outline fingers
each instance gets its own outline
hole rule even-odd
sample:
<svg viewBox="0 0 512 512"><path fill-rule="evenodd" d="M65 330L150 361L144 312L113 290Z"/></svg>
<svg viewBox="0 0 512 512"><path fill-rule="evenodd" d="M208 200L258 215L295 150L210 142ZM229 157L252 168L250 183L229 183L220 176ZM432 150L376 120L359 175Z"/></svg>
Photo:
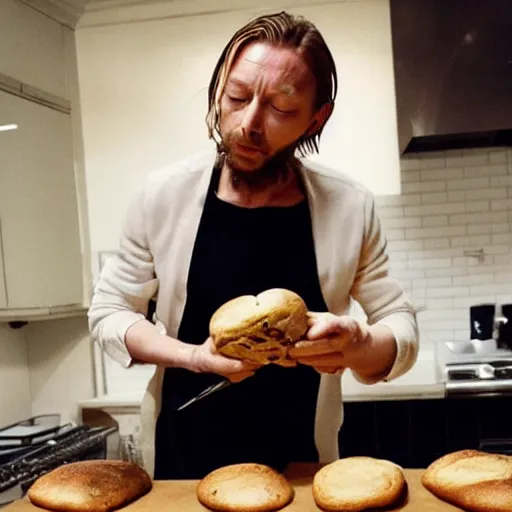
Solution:
<svg viewBox="0 0 512 512"><path fill-rule="evenodd" d="M252 373L261 366L252 362L244 361L233 359L220 355L215 355L218 359L219 364L222 368L225 373L233 374L240 373Z"/></svg>
<svg viewBox="0 0 512 512"><path fill-rule="evenodd" d="M311 317L313 321L307 335L309 340L314 340L324 338L334 334L339 334L341 331L340 326L339 317L329 314L318 314L312 317Z"/></svg>
<svg viewBox="0 0 512 512"><path fill-rule="evenodd" d="M314 341L301 341L295 344L289 351L290 357L299 360L310 357L326 355L333 353L342 354L343 341L338 338L327 338Z"/></svg>
<svg viewBox="0 0 512 512"><path fill-rule="evenodd" d="M323 367L327 368L334 367L338 368L343 366L343 358L336 354L332 354L334 355L320 356L306 357L298 359L299 363L304 365L316 367Z"/></svg>

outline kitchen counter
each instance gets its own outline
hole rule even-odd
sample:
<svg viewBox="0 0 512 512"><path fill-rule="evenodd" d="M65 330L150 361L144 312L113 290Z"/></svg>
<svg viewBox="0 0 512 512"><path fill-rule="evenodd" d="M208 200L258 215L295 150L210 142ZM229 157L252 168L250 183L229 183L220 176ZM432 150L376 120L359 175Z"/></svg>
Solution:
<svg viewBox="0 0 512 512"><path fill-rule="evenodd" d="M172 510L177 510L181 512L204 511L204 507L199 504L196 497L196 481L156 481L150 493L123 509L127 512L153 512L159 510L165 510L172 506ZM386 509L390 512L406 511L411 512L457 512L462 510L441 501L435 497L422 486L421 481L422 470L404 470L408 485L408 493L403 503L394 508ZM287 507L281 510L288 512L307 512L318 510L312 497L311 486L312 479L319 466L308 464L296 464L291 466L286 475L296 490L295 500ZM30 504L27 498L7 506L3 512L41 512L41 509Z"/></svg>

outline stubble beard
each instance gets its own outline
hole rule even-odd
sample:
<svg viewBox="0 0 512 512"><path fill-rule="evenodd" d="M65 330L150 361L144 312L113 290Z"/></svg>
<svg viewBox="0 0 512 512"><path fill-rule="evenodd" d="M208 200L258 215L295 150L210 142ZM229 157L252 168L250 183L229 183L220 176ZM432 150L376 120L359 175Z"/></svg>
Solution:
<svg viewBox="0 0 512 512"><path fill-rule="evenodd" d="M275 183L287 177L290 172L296 168L297 160L295 156L296 144L291 145L280 151L266 160L260 167L250 170L244 169L238 166L229 145L229 136L228 143L221 142L219 149L231 171L231 179L233 187L239 187L242 183L252 188L257 188Z"/></svg>

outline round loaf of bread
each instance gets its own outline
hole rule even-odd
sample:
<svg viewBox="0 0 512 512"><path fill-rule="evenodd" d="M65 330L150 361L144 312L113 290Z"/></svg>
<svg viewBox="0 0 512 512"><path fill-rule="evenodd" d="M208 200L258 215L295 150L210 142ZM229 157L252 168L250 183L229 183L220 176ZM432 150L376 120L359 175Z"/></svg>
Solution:
<svg viewBox="0 0 512 512"><path fill-rule="evenodd" d="M121 508L146 494L152 487L152 482L150 477L144 469L130 462L114 460L85 460L60 466L38 478L28 490L28 499L36 506L57 512L107 512Z"/></svg>
<svg viewBox="0 0 512 512"><path fill-rule="evenodd" d="M313 494L315 502L320 509L326 511L341 511L346 512L385 507L396 504L402 496L406 488L406 483L402 468L390 461L370 457L356 456L341 459L325 466L316 473L313 480Z"/></svg>
<svg viewBox="0 0 512 512"><path fill-rule="evenodd" d="M210 510L221 512L270 512L279 510L289 504L294 499L294 490L282 474L265 465L250 463L243 463L223 467L213 471L200 481L197 487L197 496L200 503Z"/></svg>
<svg viewBox="0 0 512 512"><path fill-rule="evenodd" d="M210 322L210 334L217 352L228 357L250 361L260 364L274 363L283 366L295 366L295 362L288 357L288 350L298 341L305 338L308 328L308 310L302 298L294 292L283 289L271 289L254 296L242 296L234 299L221 306L213 315Z"/></svg>
<svg viewBox="0 0 512 512"><path fill-rule="evenodd" d="M436 460L427 468L422 477L422 482L425 488L441 499L465 510L472 512L510 512L512 508L512 456L488 453L476 450L461 450L446 455Z"/></svg>

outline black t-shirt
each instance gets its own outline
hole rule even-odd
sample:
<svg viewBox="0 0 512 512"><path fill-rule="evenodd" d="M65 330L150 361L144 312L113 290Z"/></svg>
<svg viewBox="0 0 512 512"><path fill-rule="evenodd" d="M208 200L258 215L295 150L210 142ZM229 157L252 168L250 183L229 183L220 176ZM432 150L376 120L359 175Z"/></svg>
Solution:
<svg viewBox="0 0 512 512"><path fill-rule="evenodd" d="M256 375L211 395L180 411L175 409L210 385L224 379L218 375L193 373L183 369L171 368L165 370L162 394L162 407L157 423L155 445L155 479L198 479L220 466L242 462L260 462L282 470L291 462L315 462L318 458L314 440L314 428L320 375L310 367L283 368L276 365L268 365L257 371ZM216 194L221 170L216 168L213 174L193 250L187 284L187 299L178 337L183 342L201 344L208 338L210 318L217 308L227 301L241 295L255 295L267 289L278 287L290 289L302 297L311 311L327 311L320 287L307 199L292 207L243 208L220 200Z"/></svg>

